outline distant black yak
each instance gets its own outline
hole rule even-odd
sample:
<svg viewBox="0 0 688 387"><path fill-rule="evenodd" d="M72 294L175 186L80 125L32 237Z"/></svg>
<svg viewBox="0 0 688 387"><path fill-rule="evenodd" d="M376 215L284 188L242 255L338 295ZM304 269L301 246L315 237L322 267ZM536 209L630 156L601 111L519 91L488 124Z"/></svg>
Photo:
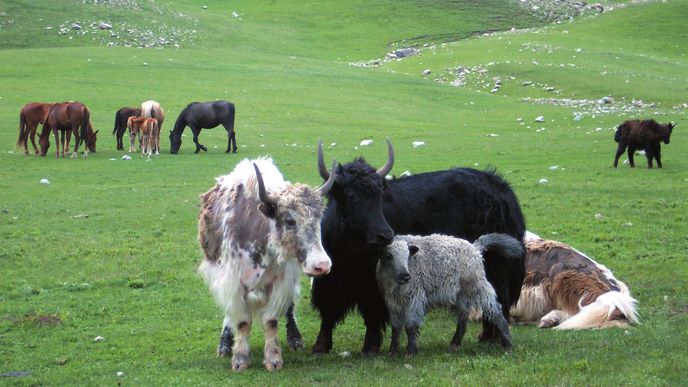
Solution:
<svg viewBox="0 0 688 387"><path fill-rule="evenodd" d="M634 167L634 152L638 149L644 150L648 161L648 168L652 168L652 159L656 159L658 168L662 168L660 149L660 143L669 144L672 130L676 125L672 123L664 124L660 124L653 119L649 120L628 120L622 123L617 129L614 138L618 145L614 161L614 167L617 167L619 158L628 147L628 159L631 167Z"/></svg>

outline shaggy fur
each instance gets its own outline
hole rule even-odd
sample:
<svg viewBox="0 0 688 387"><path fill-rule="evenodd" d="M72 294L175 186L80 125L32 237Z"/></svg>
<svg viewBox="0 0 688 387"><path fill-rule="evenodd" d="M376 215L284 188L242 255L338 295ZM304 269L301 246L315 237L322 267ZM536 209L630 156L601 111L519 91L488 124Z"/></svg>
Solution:
<svg viewBox="0 0 688 387"><path fill-rule="evenodd" d="M617 167L619 158L628 147L628 158L630 166L634 168L634 154L636 150L644 150L647 158L648 168L652 168L652 159L656 160L658 168L662 168L661 157L661 142L669 144L672 131L675 125L672 123L662 125L652 119L650 120L628 120L621 124L616 130L614 138L618 145L614 161L614 167Z"/></svg>
<svg viewBox="0 0 688 387"><path fill-rule="evenodd" d="M616 279L607 268L591 259L584 254L561 242L541 239L529 232L526 240L527 256L526 260L528 273L524 282L519 303L510 311L515 320L527 323L537 323L540 328L553 327L560 329L580 329L625 326L638 323L635 299L631 297L628 287L622 282Z"/></svg>
<svg viewBox="0 0 688 387"><path fill-rule="evenodd" d="M320 242L320 220L322 216L321 192L301 184L292 185L285 181L270 159L243 160L231 174L218 178L215 186L200 197L202 202L198 226L198 238L205 257L199 268L218 305L224 312L223 339L232 342L232 368L237 371L246 369L249 364L249 350L248 339L253 317L258 317L263 325L265 337L264 365L270 371L282 368L281 350L277 338L277 321L291 306L298 294L300 271L316 276L326 274L332 265ZM266 193L276 201L273 205L259 198L259 185L254 166L262 172ZM236 341L232 336L232 331L237 333Z"/></svg>
<svg viewBox="0 0 688 387"><path fill-rule="evenodd" d="M522 244L517 240L505 234L490 234L480 237L473 245L465 240L443 235L435 234L428 236L396 236L393 242L380 257L377 266L377 280L389 311L392 336L390 347L390 354L397 354L401 329L405 327L408 339L407 354L416 354L416 336L426 314L432 307L441 306L451 307L457 314L457 330L450 344L451 349L456 349L461 343L471 309L481 310L486 317L498 328L502 345L506 348L511 347L511 338L507 321L503 317L494 289L487 280L483 266L482 252L489 250L498 250L508 258L519 259L523 254Z"/></svg>

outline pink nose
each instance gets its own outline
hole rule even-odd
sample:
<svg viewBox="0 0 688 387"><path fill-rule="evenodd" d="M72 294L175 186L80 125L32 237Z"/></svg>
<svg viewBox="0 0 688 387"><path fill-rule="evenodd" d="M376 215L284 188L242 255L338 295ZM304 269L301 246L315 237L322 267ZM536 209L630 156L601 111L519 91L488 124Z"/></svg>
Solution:
<svg viewBox="0 0 688 387"><path fill-rule="evenodd" d="M321 276L326 274L329 273L330 269L330 264L328 263L322 263L315 266L312 271L312 275L317 276Z"/></svg>

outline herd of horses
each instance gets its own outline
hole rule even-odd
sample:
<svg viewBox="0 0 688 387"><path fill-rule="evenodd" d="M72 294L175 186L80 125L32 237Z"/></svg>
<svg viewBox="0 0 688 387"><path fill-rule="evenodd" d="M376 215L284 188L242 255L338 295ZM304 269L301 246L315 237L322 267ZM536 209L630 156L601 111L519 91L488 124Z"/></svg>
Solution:
<svg viewBox="0 0 688 387"><path fill-rule="evenodd" d="M56 149L56 158L69 153L71 136L75 137L74 149L71 157L76 159L81 142L85 144L84 158L91 152L96 152L97 130L93 129L88 108L80 102L69 101L58 103L44 103L34 102L24 105L20 111L17 147L23 148L25 154L29 155L28 142L30 138L35 153L45 157L50 146L50 132L54 134ZM197 154L200 150L207 151L206 147L197 140L202 129L210 129L222 125L227 132L228 139L227 152L236 152L237 148L234 128L235 106L229 101L213 101L211 102L192 102L181 111L169 136L171 144L170 153L177 154L182 143L182 134L187 126L191 128ZM160 145L160 135L164 119L164 110L158 102L151 100L142 103L140 108L124 107L116 112L113 133L117 139L116 150L124 150L122 139L126 130L129 129L130 141L129 152L136 152L136 137L143 155L150 157L152 153L159 155ZM36 134L39 125L43 125L39 138L40 151L36 145Z"/></svg>

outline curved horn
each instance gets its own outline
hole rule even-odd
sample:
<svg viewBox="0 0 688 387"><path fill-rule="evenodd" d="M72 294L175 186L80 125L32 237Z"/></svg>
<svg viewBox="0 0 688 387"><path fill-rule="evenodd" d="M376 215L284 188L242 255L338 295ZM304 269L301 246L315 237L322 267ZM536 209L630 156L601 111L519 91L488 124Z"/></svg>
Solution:
<svg viewBox="0 0 688 387"><path fill-rule="evenodd" d="M272 197L267 194L262 176L258 167L254 162L253 165L255 170L258 183L259 193L260 200L264 203L271 206L277 206L277 199L274 197Z"/></svg>
<svg viewBox="0 0 688 387"><path fill-rule="evenodd" d="M381 168L376 171L377 174L384 178L391 170L393 166L394 162L394 152L393 147L389 139L387 137L388 151L388 158L386 164Z"/></svg>
<svg viewBox="0 0 688 387"><path fill-rule="evenodd" d="M322 196L326 195L332 187L335 181L336 177L336 167L337 163L335 159L333 159L332 168L332 172L326 182L320 187L315 190L317 194L318 193Z"/></svg>
<svg viewBox="0 0 688 387"><path fill-rule="evenodd" d="M318 169L321 177L326 181L330 179L330 174L327 169L324 162L323 150L323 146L321 138L318 143L318 149L317 153L318 155Z"/></svg>

